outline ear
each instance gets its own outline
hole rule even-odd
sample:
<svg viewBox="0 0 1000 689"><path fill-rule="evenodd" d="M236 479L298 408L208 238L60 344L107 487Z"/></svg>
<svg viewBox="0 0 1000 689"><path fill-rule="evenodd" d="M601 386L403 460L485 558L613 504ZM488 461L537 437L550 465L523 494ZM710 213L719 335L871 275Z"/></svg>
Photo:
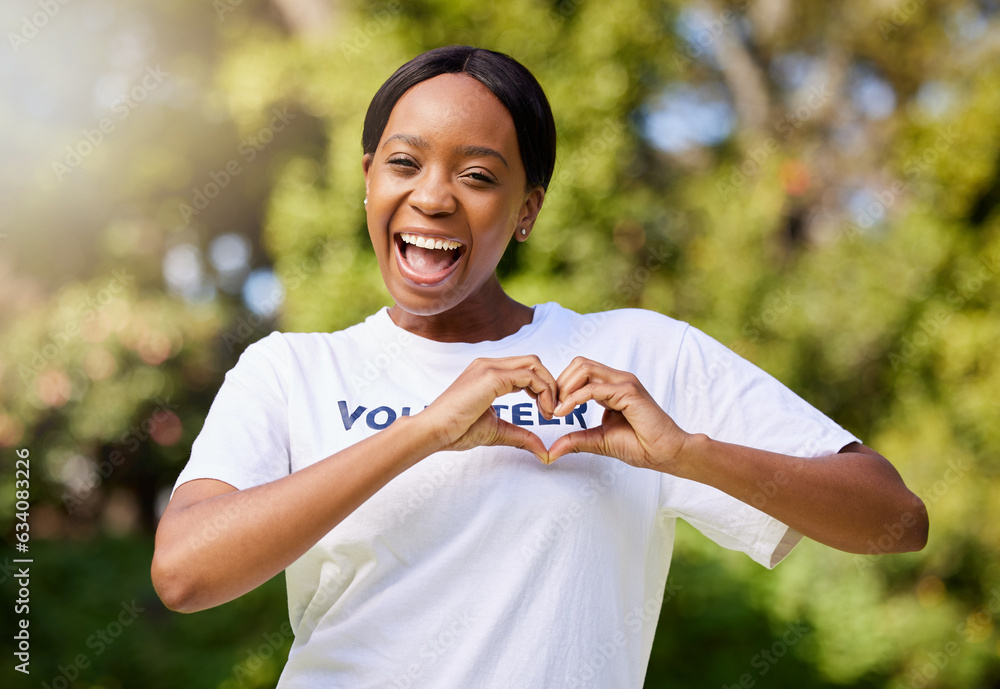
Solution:
<svg viewBox="0 0 1000 689"><path fill-rule="evenodd" d="M367 199L369 187L369 175L373 158L373 154L366 154L363 155L362 162L363 171L365 179L365 196Z"/></svg>
<svg viewBox="0 0 1000 689"><path fill-rule="evenodd" d="M530 190L527 194L523 203L518 217L518 221L515 231L515 239L518 241L525 241L531 233L533 226L542 207L544 201L545 191L542 187L538 186ZM521 232L523 228L525 232Z"/></svg>

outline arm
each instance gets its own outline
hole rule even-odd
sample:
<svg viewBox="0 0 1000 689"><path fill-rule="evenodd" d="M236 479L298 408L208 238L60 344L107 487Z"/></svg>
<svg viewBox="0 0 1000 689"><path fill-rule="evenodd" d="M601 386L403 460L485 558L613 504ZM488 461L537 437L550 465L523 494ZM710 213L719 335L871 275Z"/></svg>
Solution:
<svg viewBox="0 0 1000 689"><path fill-rule="evenodd" d="M433 451L433 438L414 416L397 419L389 428L323 460L273 482L242 490L213 479L199 479L182 484L176 491L162 517L157 529L151 575L155 589L167 608L187 613L216 606L249 592L284 569L391 479Z"/></svg>
<svg viewBox="0 0 1000 689"><path fill-rule="evenodd" d="M490 405L500 395L523 389L538 400L542 411L551 416L555 398L555 381L534 356L495 360L476 360L430 407L411 417L401 417L381 432L301 470L271 482L243 490L217 480L199 479L180 485L159 522L151 572L155 590L168 608L189 613L225 603L255 588L291 564L390 480L428 455L441 450L462 450L481 445L508 445L526 449L545 461L548 454L537 435L499 419Z"/></svg>
<svg viewBox="0 0 1000 689"><path fill-rule="evenodd" d="M839 453L822 457L804 459L715 441L701 434L689 436L677 458L676 475L710 485L758 508L812 539L846 552L865 553L876 547L881 552L905 552L923 549L927 541L928 517L922 501L907 489L896 469L881 455L859 443L851 443ZM874 544L887 532L895 538L889 551Z"/></svg>
<svg viewBox="0 0 1000 689"><path fill-rule="evenodd" d="M585 401L594 400L606 408L601 426L562 436L549 450L550 462L570 452L585 451L615 457L627 463L708 484L758 508L802 534L843 551L865 553L884 533L900 534L889 550L880 547L880 552L903 552L923 549L927 539L928 517L922 501L907 489L898 473L884 457L864 446L853 442L839 453L817 458L800 458L712 440L705 435L684 433L657 404L634 376L579 357L558 378L560 401L555 410L557 416Z"/></svg>

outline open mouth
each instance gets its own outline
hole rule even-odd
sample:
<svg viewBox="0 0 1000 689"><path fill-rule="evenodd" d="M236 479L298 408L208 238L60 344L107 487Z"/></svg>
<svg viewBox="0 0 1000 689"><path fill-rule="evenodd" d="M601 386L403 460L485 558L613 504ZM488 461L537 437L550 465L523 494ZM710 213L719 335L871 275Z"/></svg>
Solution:
<svg viewBox="0 0 1000 689"><path fill-rule="evenodd" d="M447 278L455 268L465 250L465 245L457 241L403 232L395 236L398 263L404 276L417 283L427 285L437 284Z"/></svg>

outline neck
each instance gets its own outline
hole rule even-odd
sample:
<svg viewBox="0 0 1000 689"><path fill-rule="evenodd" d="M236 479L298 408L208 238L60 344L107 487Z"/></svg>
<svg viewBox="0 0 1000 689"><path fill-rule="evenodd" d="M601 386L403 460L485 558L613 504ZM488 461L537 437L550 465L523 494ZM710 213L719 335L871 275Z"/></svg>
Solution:
<svg viewBox="0 0 1000 689"><path fill-rule="evenodd" d="M389 309L389 314L396 325L420 337L441 342L466 342L471 343L498 340L511 335L532 321L534 310L508 297L495 277L490 284L451 309L438 314L420 315L410 313L395 305Z"/></svg>

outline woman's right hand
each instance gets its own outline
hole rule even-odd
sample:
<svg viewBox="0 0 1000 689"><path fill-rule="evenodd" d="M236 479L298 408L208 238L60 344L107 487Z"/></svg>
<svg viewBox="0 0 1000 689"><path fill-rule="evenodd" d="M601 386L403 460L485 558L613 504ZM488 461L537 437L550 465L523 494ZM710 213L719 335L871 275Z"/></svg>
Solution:
<svg viewBox="0 0 1000 689"><path fill-rule="evenodd" d="M551 420L557 400L557 381L535 355L495 359L483 358L474 360L438 398L416 417L432 423L441 444L441 450L465 450L480 446L504 445L528 450L546 464L548 459L547 449L539 437L525 428L500 419L491 405L497 398L509 393L524 390L535 400L542 415Z"/></svg>
<svg viewBox="0 0 1000 689"><path fill-rule="evenodd" d="M544 416L551 418L556 399L556 381L534 355L508 358L475 360L432 404L417 414L396 419L388 428L280 479L241 490L216 479L195 479L178 487L159 523L151 575L156 589L168 608L190 612L216 606L252 590L290 565L360 505L408 467L438 450L463 450L484 445L506 445L526 449L545 462L548 452L539 438L526 429L499 419L491 406L496 397L523 389L534 398Z"/></svg>

